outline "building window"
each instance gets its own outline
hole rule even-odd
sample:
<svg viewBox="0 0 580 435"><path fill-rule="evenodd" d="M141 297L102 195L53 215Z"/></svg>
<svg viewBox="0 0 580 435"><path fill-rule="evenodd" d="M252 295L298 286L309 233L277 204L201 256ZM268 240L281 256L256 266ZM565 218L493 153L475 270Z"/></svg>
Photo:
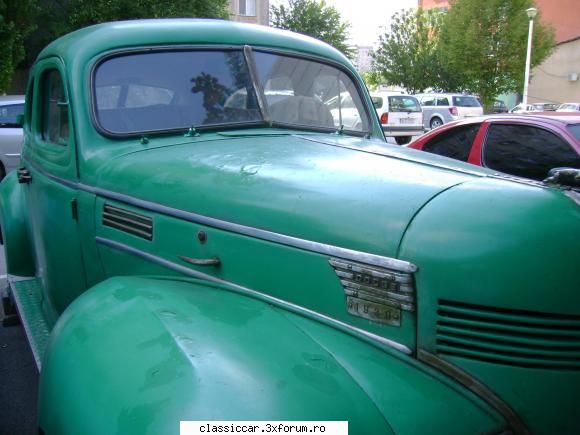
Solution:
<svg viewBox="0 0 580 435"><path fill-rule="evenodd" d="M245 16L256 16L256 0L239 0L239 14Z"/></svg>

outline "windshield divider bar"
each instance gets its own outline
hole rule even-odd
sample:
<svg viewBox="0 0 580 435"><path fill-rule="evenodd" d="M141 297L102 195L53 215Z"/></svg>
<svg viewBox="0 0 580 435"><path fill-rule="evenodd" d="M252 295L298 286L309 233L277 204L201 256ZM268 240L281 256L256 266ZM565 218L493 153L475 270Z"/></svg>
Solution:
<svg viewBox="0 0 580 435"><path fill-rule="evenodd" d="M250 45L244 45L243 51L246 62L248 66L249 71L252 85L256 94L260 111L262 115L263 120L268 123L271 123L271 119L265 97L264 91L260 85L259 80L252 49Z"/></svg>

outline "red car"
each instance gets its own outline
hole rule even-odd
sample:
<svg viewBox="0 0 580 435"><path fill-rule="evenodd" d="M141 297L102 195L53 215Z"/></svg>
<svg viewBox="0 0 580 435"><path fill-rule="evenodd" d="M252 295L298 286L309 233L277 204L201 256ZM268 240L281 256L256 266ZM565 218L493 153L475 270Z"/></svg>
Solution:
<svg viewBox="0 0 580 435"><path fill-rule="evenodd" d="M580 169L580 115L552 113L495 115L465 119L448 123L423 135L408 145L409 147L449 157L509 174L541 181L546 178L550 169L557 167L570 167Z"/></svg>

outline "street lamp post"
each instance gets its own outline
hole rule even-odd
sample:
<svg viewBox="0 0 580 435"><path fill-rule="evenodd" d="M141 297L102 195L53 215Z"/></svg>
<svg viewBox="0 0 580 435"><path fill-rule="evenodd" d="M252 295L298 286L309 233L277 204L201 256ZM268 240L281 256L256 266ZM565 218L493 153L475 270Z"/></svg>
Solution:
<svg viewBox="0 0 580 435"><path fill-rule="evenodd" d="M529 76L530 72L531 52L532 41L533 25L534 19L537 13L537 8L530 8L526 10L526 12L529 18L529 27L527 48L524 85L523 96L522 102L524 110L527 106L528 94Z"/></svg>

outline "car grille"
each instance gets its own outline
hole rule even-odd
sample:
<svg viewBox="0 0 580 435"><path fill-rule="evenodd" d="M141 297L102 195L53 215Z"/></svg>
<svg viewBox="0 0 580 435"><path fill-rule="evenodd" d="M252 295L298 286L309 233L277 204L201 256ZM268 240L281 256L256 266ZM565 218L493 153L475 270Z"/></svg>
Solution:
<svg viewBox="0 0 580 435"><path fill-rule="evenodd" d="M441 300L439 304L437 319L436 352L440 355L449 355L500 364L523 367L562 370L580 370L580 316L502 309Z"/></svg>
<svg viewBox="0 0 580 435"><path fill-rule="evenodd" d="M102 223L104 225L133 235L148 240L153 240L153 224L151 218L131 211L113 206L109 204L105 204L103 208Z"/></svg>

